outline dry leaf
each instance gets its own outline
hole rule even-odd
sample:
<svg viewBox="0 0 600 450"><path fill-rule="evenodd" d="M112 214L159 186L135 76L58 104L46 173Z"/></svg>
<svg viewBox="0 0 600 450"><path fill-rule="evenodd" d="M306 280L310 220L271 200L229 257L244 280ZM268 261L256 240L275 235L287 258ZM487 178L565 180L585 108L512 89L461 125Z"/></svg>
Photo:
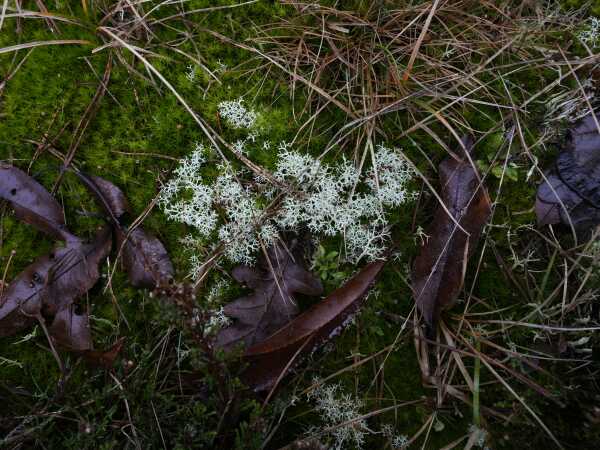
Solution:
<svg viewBox="0 0 600 450"><path fill-rule="evenodd" d="M68 241L77 241L76 237L69 233L65 225L63 210L59 204L44 187L24 172L13 166L0 163L0 198L8 201L15 212L17 218L58 239Z"/></svg>
<svg viewBox="0 0 600 450"><path fill-rule="evenodd" d="M454 220L450 218L447 212L439 205L432 222L426 232L428 237L415 261L412 273L412 287L417 305L430 329L434 329L442 309L451 307L459 293L463 283L463 276L469 256L473 253L483 228L487 221L491 210L490 200L485 187L481 186L477 172L468 160L458 160L450 157L441 163L439 168L442 197L444 204ZM473 141L467 138L463 141L469 152ZM457 221L464 231L457 226Z"/></svg>
<svg viewBox="0 0 600 450"><path fill-rule="evenodd" d="M92 175L86 175L79 171L78 174L89 178L93 184L86 183L87 186L93 189L96 187L97 191L93 191L96 197L101 203L105 211L115 220L119 221L127 214L132 212L128 201L124 193L112 183L100 177Z"/></svg>
<svg viewBox="0 0 600 450"><path fill-rule="evenodd" d="M546 175L546 181L540 185L538 189L535 207L538 225L559 224L571 226L577 231L585 231L600 223L600 136L593 115L590 114L579 122L569 131L565 148L558 156L554 166Z"/></svg>
<svg viewBox="0 0 600 450"><path fill-rule="evenodd" d="M236 320L233 324L221 330L216 339L216 346L229 350L242 342L246 347L260 342L298 315L298 308L294 297L294 293L317 296L322 294L323 288L320 280L304 268L300 250L301 245L298 238L293 238L288 247L278 243L268 249L268 260L262 256L256 267L239 266L234 269L232 275L237 281L246 285L254 290L253 294L237 299L224 307L225 314Z"/></svg>
<svg viewBox="0 0 600 450"><path fill-rule="evenodd" d="M243 380L257 391L262 391L272 388L285 371L296 364L302 356L312 353L317 347L333 338L349 323L360 306L369 289L385 264L385 261L375 261L368 265L325 299L312 307L265 340L247 349L244 358L249 365L243 375Z"/></svg>
<svg viewBox="0 0 600 450"><path fill-rule="evenodd" d="M120 337L112 346L105 350L89 350L82 353L82 355L86 361L93 365L100 366L106 369L111 369L114 365L114 364L122 349L125 341L125 337Z"/></svg>
<svg viewBox="0 0 600 450"><path fill-rule="evenodd" d="M79 171L75 171L77 175L91 191L109 217L114 227L117 240L117 249L121 251L123 265L128 274L131 284L136 287L153 289L159 286L166 286L172 282L174 270L168 254L162 242L139 226L132 230L127 230L125 222L126 216L130 211L129 204L125 195L119 188L110 182L100 177L87 175Z"/></svg>
<svg viewBox="0 0 600 450"><path fill-rule="evenodd" d="M49 329L49 333L52 339L59 345L64 348L74 351L85 351L93 349L93 345L89 323L88 311L76 303L72 303L57 312L52 321L52 324Z"/></svg>
<svg viewBox="0 0 600 450"><path fill-rule="evenodd" d="M91 341L87 319L87 314L80 314L74 302L91 288L99 278L98 266L110 251L112 240L109 230L102 230L91 244L84 244L78 241L73 241L65 247L56 249L52 253L39 258L12 281L0 299L0 336L9 336L31 325L37 320L43 319L47 324L51 336L64 347L77 350L85 350L91 348Z"/></svg>

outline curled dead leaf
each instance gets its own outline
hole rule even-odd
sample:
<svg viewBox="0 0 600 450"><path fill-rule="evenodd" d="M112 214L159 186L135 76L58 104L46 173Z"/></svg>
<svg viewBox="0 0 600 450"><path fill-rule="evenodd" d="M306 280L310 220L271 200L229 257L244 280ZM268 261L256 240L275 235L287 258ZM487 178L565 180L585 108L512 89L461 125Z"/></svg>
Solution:
<svg viewBox="0 0 600 450"><path fill-rule="evenodd" d="M117 232L117 245L120 250L122 247L122 258L123 264L128 274L130 283L135 287L151 289L171 284L173 279L174 269L167 251L161 241L153 235L147 232L142 227L138 227L125 234Z"/></svg>
<svg viewBox="0 0 600 450"><path fill-rule="evenodd" d="M0 163L0 197L10 203L18 219L27 223L57 239L67 241L74 241L78 240L66 228L64 219L63 210L59 204L45 188L26 173L11 165Z"/></svg>
<svg viewBox="0 0 600 450"><path fill-rule="evenodd" d="M545 180L538 188L535 208L538 225L562 224L573 228L578 232L583 232L600 223L600 135L593 115L589 114L575 125L568 133L565 147L558 156L553 167L546 173Z"/></svg>
<svg viewBox="0 0 600 450"><path fill-rule="evenodd" d="M216 346L229 350L242 342L246 347L262 341L291 320L298 314L298 307L293 294L303 294L311 296L318 296L322 294L323 288L320 280L305 268L301 252L301 241L297 238L292 238L287 247L279 242L267 250L267 258L261 257L255 267L241 265L233 269L232 277L255 291L251 294L240 298L226 305L224 309L225 314L235 320L233 324L221 330L217 336Z"/></svg>
<svg viewBox="0 0 600 450"><path fill-rule="evenodd" d="M447 211L440 205L435 212L433 220L426 232L429 237L423 244L415 261L412 273L412 287L417 306L431 330L435 328L441 310L452 306L458 295L463 284L463 277L468 259L474 250L491 211L490 200L486 189L481 183L477 171L467 159L459 160L448 158L440 164L439 169L442 198ZM469 152L472 146L472 139L465 138L463 142Z"/></svg>
<svg viewBox="0 0 600 450"><path fill-rule="evenodd" d="M87 175L79 171L74 171L77 175L93 194L113 224L117 240L117 247L120 253L123 265L128 274L130 282L134 287L153 289L159 286L166 286L172 282L174 269L166 249L160 240L146 231L140 226L128 229L125 223L126 216L130 211L129 203L124 193L112 183L100 177Z"/></svg>
<svg viewBox="0 0 600 450"><path fill-rule="evenodd" d="M4 288L2 297L0 299L0 336L8 336L27 328L33 324L41 312L43 301L42 295L48 275L55 262L56 256L56 252L49 254L39 258L16 277L8 286ZM63 256L62 252L58 254L59 259Z"/></svg>
<svg viewBox="0 0 600 450"><path fill-rule="evenodd" d="M93 192L97 199L101 202L102 206L106 213L110 215L113 220L121 221L126 214L131 214L131 209L128 200L122 190L117 187L112 183L98 176L83 174L83 177L89 177L92 183L86 183L86 186L92 189L96 188L98 190ZM82 174L79 170L78 174Z"/></svg>
<svg viewBox="0 0 600 450"><path fill-rule="evenodd" d="M376 261L369 264L339 288L330 294L327 298L313 306L266 339L247 349L244 355L244 360L249 364L243 375L243 380L257 391L264 391L272 388L283 375L300 360L302 356L312 353L318 347L336 336L351 320L361 305L369 289L384 266L386 261Z"/></svg>
<svg viewBox="0 0 600 450"><path fill-rule="evenodd" d="M87 314L81 313L74 302L91 288L100 276L98 266L110 251L112 240L110 230L102 229L90 245L74 240L65 247L56 249L50 254L40 257L13 280L0 299L0 336L8 336L29 327L37 320L44 320L48 327L51 337L64 347L76 350L86 350L92 347Z"/></svg>

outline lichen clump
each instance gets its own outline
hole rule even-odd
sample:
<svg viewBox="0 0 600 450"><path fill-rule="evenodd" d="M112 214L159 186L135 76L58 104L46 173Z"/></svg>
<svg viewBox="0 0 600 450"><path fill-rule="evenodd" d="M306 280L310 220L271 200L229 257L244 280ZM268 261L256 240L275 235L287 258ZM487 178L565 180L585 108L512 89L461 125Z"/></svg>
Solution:
<svg viewBox="0 0 600 450"><path fill-rule="evenodd" d="M224 101L219 103L218 108L220 116L232 127L237 129L252 128L255 124L257 117L256 112L245 107L241 98L233 101Z"/></svg>
<svg viewBox="0 0 600 450"><path fill-rule="evenodd" d="M328 237L339 236L343 238L347 260L355 263L362 259L373 260L381 257L386 247L389 231L386 209L400 206L414 197L406 185L414 174L411 167L398 150L379 145L372 152L371 168L361 173L352 162L345 159L334 165L324 163L310 155L291 149L291 145L282 142L278 148L276 165L271 177L253 176L246 170L238 170L226 161L217 165L218 175L211 184L203 174L211 149L199 145L189 157L183 160L161 192L159 199L167 218L193 226L196 232L194 236L188 236L184 242L191 244L217 236L231 262L252 264L255 252L262 246L267 247L277 238L279 231L307 228L315 235ZM252 121L246 119L249 111L244 108L244 112L230 116L233 128ZM257 132L253 131L251 137L240 143L238 147L256 143ZM272 151L263 142L262 151Z"/></svg>
<svg viewBox="0 0 600 450"><path fill-rule="evenodd" d="M332 449L339 450L346 448L351 445L358 449L362 448L365 441L365 436L370 433L366 420L362 417L361 410L364 406L362 401L343 392L340 384L333 384L327 385L320 385L308 394L309 399L314 400L315 404L315 410L320 416L329 431L328 434L332 437L333 441Z"/></svg>
<svg viewBox="0 0 600 450"><path fill-rule="evenodd" d="M600 19L591 15L585 22L584 28L579 32L577 36L581 42L585 43L593 48L597 47L600 41Z"/></svg>

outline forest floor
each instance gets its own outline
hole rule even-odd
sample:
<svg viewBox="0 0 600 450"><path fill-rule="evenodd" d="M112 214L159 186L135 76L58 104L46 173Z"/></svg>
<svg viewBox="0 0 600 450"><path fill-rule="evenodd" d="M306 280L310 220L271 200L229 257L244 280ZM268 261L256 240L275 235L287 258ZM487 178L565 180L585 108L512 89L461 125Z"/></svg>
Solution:
<svg viewBox="0 0 600 450"><path fill-rule="evenodd" d="M107 221L95 198L69 167L109 180L126 194L131 208L128 224L141 224L164 244L174 268L174 290L133 288L115 249L101 262L99 280L76 301L88 314L95 354L53 345L43 318L15 333L6 333L6 316L0 315L0 449L117 449L444 448L597 448L600 443L600 389L596 380L600 364L600 323L597 227L592 218L585 231L536 221L536 193L564 146L568 131L594 108L599 79L600 5L577 1L322 1L314 4L295 1L165 0L0 1L0 161L23 170L52 193L61 206L69 231L87 240ZM386 263L362 303L359 313L333 317L344 329L307 354L269 390L258 394L243 376L249 363L242 352L217 349L206 327L223 318L220 309L250 291L232 277L238 262L220 252L222 241L216 231L201 240L193 226L170 218L160 194L186 158L199 148L207 154L202 174L205 185L217 183L225 163L246 176L242 184L249 189L266 184L289 148L334 167L350 162L366 177L361 193L367 192L375 155L381 147L393 150L410 164L409 199L386 208ZM461 276L442 278L440 291L456 291L433 325L423 318L411 288L415 259L430 239L442 198L439 164L447 158L459 160L463 135L475 139L468 160L479 172L476 185L487 192L490 211L477 242L460 246L445 264ZM0 205L0 311L12 281L39 257L65 245L21 221L8 200ZM348 254L349 233L315 233L309 238L298 225L308 269L322 282L324 299L369 263L369 258ZM256 112L251 131L226 120L222 102L241 100L246 112ZM296 295L299 311L306 311L323 300ZM182 300L179 292L192 286L196 292ZM228 211L217 209L216 220L223 221Z"/></svg>

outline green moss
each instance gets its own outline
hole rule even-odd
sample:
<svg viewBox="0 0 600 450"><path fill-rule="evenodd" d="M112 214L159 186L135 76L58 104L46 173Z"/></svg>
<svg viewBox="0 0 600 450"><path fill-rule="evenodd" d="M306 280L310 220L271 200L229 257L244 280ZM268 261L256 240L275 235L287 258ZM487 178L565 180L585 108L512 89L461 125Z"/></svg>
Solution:
<svg viewBox="0 0 600 450"><path fill-rule="evenodd" d="M600 15L600 3L596 0L591 1L579 0L563 0L561 3L565 9L579 9L583 7L589 7L588 11L592 14L596 15Z"/></svg>

